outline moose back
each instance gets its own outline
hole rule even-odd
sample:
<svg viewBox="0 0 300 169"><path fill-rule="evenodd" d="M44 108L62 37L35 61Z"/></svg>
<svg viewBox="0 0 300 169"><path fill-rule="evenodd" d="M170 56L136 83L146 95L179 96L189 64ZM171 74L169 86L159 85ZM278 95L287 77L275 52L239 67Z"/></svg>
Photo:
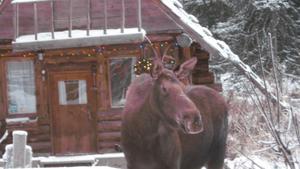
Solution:
<svg viewBox="0 0 300 169"><path fill-rule="evenodd" d="M199 169L206 164L208 169L222 169L223 167L226 146L227 130L227 107L223 98L215 90L202 86L187 86L178 80L188 76L188 71L192 69L195 64L190 64L197 61L192 59L183 64L179 72L174 72L163 68L161 62L155 60L153 70L151 75L142 75L134 80L128 90L126 98L126 103L123 114L121 143L127 162L127 169Z"/></svg>

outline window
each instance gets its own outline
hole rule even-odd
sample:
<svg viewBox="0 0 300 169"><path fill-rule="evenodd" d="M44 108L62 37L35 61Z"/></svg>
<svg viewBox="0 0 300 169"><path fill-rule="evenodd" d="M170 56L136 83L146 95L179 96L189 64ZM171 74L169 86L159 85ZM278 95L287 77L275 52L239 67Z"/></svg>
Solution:
<svg viewBox="0 0 300 169"><path fill-rule="evenodd" d="M68 80L64 81L60 81L58 82L59 94L59 104L62 105L70 105L83 104L87 104L87 98L86 81L84 80Z"/></svg>
<svg viewBox="0 0 300 169"><path fill-rule="evenodd" d="M8 103L8 110L9 114L10 114L36 113L36 102L35 89L34 66L33 61L11 61L7 62L7 75Z"/></svg>
<svg viewBox="0 0 300 169"><path fill-rule="evenodd" d="M111 59L110 62L110 77L111 93L112 97L111 99L112 103L112 107L119 107L124 106L125 102L125 97L127 89L131 82L134 78L134 72L133 68L135 63L136 58L119 58L115 59Z"/></svg>

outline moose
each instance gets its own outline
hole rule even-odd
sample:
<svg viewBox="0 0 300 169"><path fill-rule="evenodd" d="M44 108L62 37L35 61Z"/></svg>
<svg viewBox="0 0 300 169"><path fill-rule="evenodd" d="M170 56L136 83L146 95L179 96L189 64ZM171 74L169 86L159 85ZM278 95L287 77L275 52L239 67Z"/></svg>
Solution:
<svg viewBox="0 0 300 169"><path fill-rule="evenodd" d="M163 67L161 60L154 59L153 68L151 74L143 74L138 77L132 82L127 91L125 107L123 111L121 135L121 143L127 163L127 169L199 169L203 166L207 166L208 169L219 169L223 168L228 128L227 113L227 108L226 103L221 95L216 91L204 86L192 86L182 83L179 79L186 79L189 74L197 62L195 57L184 62L177 71L169 70Z"/></svg>

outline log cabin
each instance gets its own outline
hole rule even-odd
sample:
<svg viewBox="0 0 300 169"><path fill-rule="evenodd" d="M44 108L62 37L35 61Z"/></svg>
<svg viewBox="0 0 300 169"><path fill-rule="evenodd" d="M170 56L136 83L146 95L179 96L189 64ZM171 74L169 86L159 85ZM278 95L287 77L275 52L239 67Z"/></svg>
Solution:
<svg viewBox="0 0 300 169"><path fill-rule="evenodd" d="M0 6L0 119L3 123L1 130L7 130L9 134L5 141L1 143L0 150L4 149L6 144L12 143L11 134L13 130L24 130L28 132L28 144L32 147L35 154L67 155L72 154L91 154L113 149L120 141L120 131L122 110L125 100L126 89L134 77L151 69L151 59L154 55L154 49L160 56L165 55L172 56L170 63L174 67L190 57L197 57L198 61L195 69L192 74L192 83L211 86L217 90L221 90L221 85L216 83L214 75L209 68L209 60L213 53L206 50L208 41L199 40L192 26L186 23L192 22L198 24L196 19L183 10L181 4L174 0L113 0L2 0ZM201 27L201 33L209 34L209 31ZM176 13L177 9L182 13Z"/></svg>

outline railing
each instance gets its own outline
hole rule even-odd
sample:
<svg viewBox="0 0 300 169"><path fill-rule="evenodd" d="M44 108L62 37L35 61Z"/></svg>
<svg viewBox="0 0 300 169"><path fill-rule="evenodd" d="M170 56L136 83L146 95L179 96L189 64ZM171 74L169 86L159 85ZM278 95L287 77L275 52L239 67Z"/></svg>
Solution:
<svg viewBox="0 0 300 169"><path fill-rule="evenodd" d="M19 14L20 6L25 3L29 3L33 4L33 8L34 14L33 18L34 20L34 30L35 40L38 40L39 27L38 20L38 4L41 2L49 2L51 10L49 11L51 12L50 19L50 30L52 39L55 39L54 17L55 12L54 7L54 1L56 0L13 0L12 3L14 7L13 6L14 14L14 40L16 41L20 34L19 31ZM61 0L64 1L68 1L69 5L69 10L68 8L69 13L68 20L68 35L71 39L72 35L72 31L73 27L72 21L73 9L73 1L71 0ZM90 37L91 23L91 0L87 0L87 10L88 8L86 15L87 20L86 27L86 35ZM121 2L121 24L120 22L121 33L124 33L125 26L126 22L125 13L125 0L120 0ZM107 35L108 25L107 3L108 0L102 0L104 5L103 4L104 18L104 26L103 33ZM137 27L139 33L142 29L141 8L141 0L136 0L137 2Z"/></svg>

